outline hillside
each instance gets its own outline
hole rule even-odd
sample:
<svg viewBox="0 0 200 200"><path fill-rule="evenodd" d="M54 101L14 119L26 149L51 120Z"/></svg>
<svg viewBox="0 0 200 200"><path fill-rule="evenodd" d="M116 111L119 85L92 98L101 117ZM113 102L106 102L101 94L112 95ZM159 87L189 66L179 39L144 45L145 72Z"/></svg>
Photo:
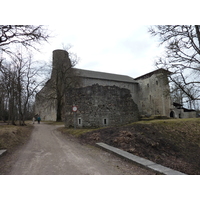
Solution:
<svg viewBox="0 0 200 200"><path fill-rule="evenodd" d="M200 175L200 118L196 119L184 119L141 121L125 126L119 127L111 127L100 129L71 129L61 128L60 130L65 134L72 134L78 136L80 141L89 144L94 145L98 142L103 142L142 157L146 158L155 162L187 174L196 174ZM2 125L0 128L0 149L7 149L8 151L7 156L2 157L0 168L4 169L4 162L12 151L22 144L26 143L30 136L31 131L33 127L31 126L21 127Z"/></svg>
<svg viewBox="0 0 200 200"><path fill-rule="evenodd" d="M4 123L0 123L0 149L7 149L8 153L12 152L14 149L18 148L18 146L25 144L29 138L31 134L31 132L33 128L29 123L28 126L19 126L7 125Z"/></svg>
<svg viewBox="0 0 200 200"><path fill-rule="evenodd" d="M7 174L10 169L11 169L12 165L11 160L13 152L14 152L18 149L23 145L27 143L30 138L33 127L30 123L26 126L19 126L7 125L4 123L0 123L0 149L5 149L7 150L6 154L0 157L0 175L5 174Z"/></svg>
<svg viewBox="0 0 200 200"><path fill-rule="evenodd" d="M200 174L200 119L167 119L169 120L164 120L142 121L134 123L133 124L121 127L111 127L97 130L90 132L85 133L79 136L81 142L85 142L93 145L98 142L103 142L142 157L146 158L155 162L182 172L189 174Z"/></svg>

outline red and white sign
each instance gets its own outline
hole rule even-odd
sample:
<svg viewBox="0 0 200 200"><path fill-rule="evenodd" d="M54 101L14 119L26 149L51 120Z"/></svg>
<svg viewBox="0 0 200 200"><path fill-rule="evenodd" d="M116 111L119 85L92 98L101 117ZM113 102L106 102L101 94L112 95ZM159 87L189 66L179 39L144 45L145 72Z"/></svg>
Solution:
<svg viewBox="0 0 200 200"><path fill-rule="evenodd" d="M77 106L73 106L72 108L73 112L77 112L78 109Z"/></svg>

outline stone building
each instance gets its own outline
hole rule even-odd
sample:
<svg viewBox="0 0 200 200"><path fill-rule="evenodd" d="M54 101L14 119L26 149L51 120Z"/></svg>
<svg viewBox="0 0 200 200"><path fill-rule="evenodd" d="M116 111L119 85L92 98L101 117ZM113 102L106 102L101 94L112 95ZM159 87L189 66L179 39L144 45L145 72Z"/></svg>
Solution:
<svg viewBox="0 0 200 200"><path fill-rule="evenodd" d="M140 112L141 115L156 115L169 116L170 112L171 104L169 89L168 79L167 76L170 72L163 69L159 69L141 76L134 79L138 82L138 105Z"/></svg>
<svg viewBox="0 0 200 200"><path fill-rule="evenodd" d="M170 117L173 118L196 118L197 112L196 114L196 110L192 109L190 109L183 107L183 105L182 104L173 102L173 104L171 105L173 105L170 112Z"/></svg>
<svg viewBox="0 0 200 200"><path fill-rule="evenodd" d="M120 124L124 124L133 122L139 120L139 114L137 104L133 100L130 93L130 90L122 88L115 86L104 86L97 84L94 85L80 88L73 89L69 89L66 94L66 118L65 123L66 127L74 126L74 116L78 127L98 127L110 125L111 126L116 126ZM77 106L77 112L72 114L71 110L73 104Z"/></svg>
<svg viewBox="0 0 200 200"><path fill-rule="evenodd" d="M74 68L74 77L78 80L79 84L65 91L65 98L63 98L64 105L62 112L62 119L65 120L66 127L74 126L74 122L77 126L84 127L97 127L115 125L130 123L138 120L140 115L153 115L170 116L171 101L169 96L168 71L163 69L159 69L134 79L130 76L99 72L87 70L83 70ZM36 95L36 105L35 112L39 114L43 120L56 121L57 103L56 98L49 100L45 100L49 93L53 93L53 90L49 87L55 80L56 75L55 74L57 70L63 67L62 63L68 63L68 67L70 65L67 51L61 50L55 50L53 53L53 67L51 79L46 84L42 90ZM73 105L78 107L76 114L72 110ZM55 60L60 60L60 62L55 62ZM56 96L56 93L51 95Z"/></svg>

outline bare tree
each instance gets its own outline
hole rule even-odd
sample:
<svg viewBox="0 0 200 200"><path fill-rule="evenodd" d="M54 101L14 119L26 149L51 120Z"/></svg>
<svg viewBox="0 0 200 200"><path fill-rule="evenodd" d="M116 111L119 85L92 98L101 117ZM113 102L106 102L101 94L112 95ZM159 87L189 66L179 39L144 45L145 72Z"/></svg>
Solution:
<svg viewBox="0 0 200 200"><path fill-rule="evenodd" d="M1 86L1 90L2 106L4 115L2 115L2 118L5 122L7 119L9 123L11 121L12 124L15 125L16 108L16 76L15 72L12 67L10 63L6 63L3 65L1 65L0 70L0 74L1 74L0 78L1 82L0 81ZM7 111L7 116L5 116L5 114Z"/></svg>
<svg viewBox="0 0 200 200"><path fill-rule="evenodd" d="M63 43L62 42L63 50L64 50L68 52L69 58L71 62L71 66L74 67L79 63L80 59L80 57L78 57L78 55L70 50L73 46L72 44L68 44L66 45Z"/></svg>
<svg viewBox="0 0 200 200"><path fill-rule="evenodd" d="M0 69L1 75L0 80L1 80L0 84L0 88L4 88L4 90L1 90L2 94L4 93L4 103L7 102L8 116L8 121L11 121L12 124L15 124L15 120L18 119L19 121L19 125L24 125L27 112L31 102L33 101L33 98L36 93L38 88L42 83L43 79L39 79L40 72L43 70L43 66L41 64L34 62L31 54L27 54L17 51L16 50L16 54L11 54L11 61L7 64L2 65Z"/></svg>
<svg viewBox="0 0 200 200"><path fill-rule="evenodd" d="M43 41L47 41L50 36L49 35L47 29L45 26L39 25L40 26L28 25L0 25L0 50L9 54L13 53L12 48L12 44L20 44L25 47L30 49L30 48L39 50L36 48L36 44L37 44Z"/></svg>
<svg viewBox="0 0 200 200"><path fill-rule="evenodd" d="M192 102L196 100L200 100L200 77L199 79L200 71L200 25L159 25L155 26L149 27L149 31L152 36L158 36L160 40L160 45L165 45L165 56L160 58L156 62L156 66L159 68L163 68L168 70L173 73L169 76L171 81L175 84L178 89L181 90L188 99L188 101Z"/></svg>
<svg viewBox="0 0 200 200"><path fill-rule="evenodd" d="M55 50L53 53L53 67L51 77L46 83L45 87L38 93L36 97L36 102L37 100L38 104L42 104L42 102L48 102L48 104L54 104L55 101L56 111L56 121L61 121L62 119L65 102L65 98L66 90L70 88L71 87L75 87L80 84L79 83L79 79L76 75L75 70L74 72L73 68L78 62L78 57L76 56L73 57L74 61L71 61L70 57L71 53L69 53L65 50Z"/></svg>
<svg viewBox="0 0 200 200"><path fill-rule="evenodd" d="M1 117L4 121L8 117L8 120L15 124L15 119L18 118L20 125L24 124L27 108L30 107L30 101L36 92L42 81L38 81L39 77L39 71L41 75L41 63L37 67L34 63L31 56L23 52L18 51L24 47L30 52L31 49L38 50L37 45L43 41L47 41L49 37L48 31L46 27L41 25L36 26L34 25L0 25L0 96L1 94L0 103ZM4 53L9 54L10 61L5 62ZM7 117L5 115L7 112Z"/></svg>
<svg viewBox="0 0 200 200"><path fill-rule="evenodd" d="M65 93L67 89L76 85L77 83L78 85L78 79L73 69L73 68L78 62L79 61L75 59L78 57L74 56L72 61L70 58L70 54L66 51L62 51L62 54L66 54L64 57L64 59L57 59L60 58L56 56L53 61L53 65L58 66L60 66L54 69L52 73L55 75L54 80L51 82L53 83L52 87L55 89L56 95L55 94L57 105L57 117L56 121L61 121L62 119L62 111L64 106L65 98L64 100Z"/></svg>

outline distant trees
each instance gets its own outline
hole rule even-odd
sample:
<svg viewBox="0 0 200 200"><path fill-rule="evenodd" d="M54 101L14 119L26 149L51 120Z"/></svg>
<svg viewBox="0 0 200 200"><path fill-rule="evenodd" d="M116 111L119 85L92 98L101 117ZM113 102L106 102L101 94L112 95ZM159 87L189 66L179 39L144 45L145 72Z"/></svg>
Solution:
<svg viewBox="0 0 200 200"><path fill-rule="evenodd" d="M42 80L38 80L43 68L41 64L37 64L33 61L33 57L28 50L33 49L38 50L35 45L43 41L47 41L49 37L47 30L44 26L22 25L0 25L0 116L1 120L10 122L15 125L15 120L19 120L20 126L25 124L25 120L33 106L33 97ZM25 48L26 52L22 50Z"/></svg>
<svg viewBox="0 0 200 200"><path fill-rule="evenodd" d="M43 69L41 64L34 62L31 55L22 54L18 52L14 55L12 54L10 62L6 62L1 64L0 71L0 102L1 120L10 122L15 126L15 120L19 120L19 125L25 125L25 120L28 116L30 109L33 105L33 98L38 88L41 84L43 80L37 80Z"/></svg>
<svg viewBox="0 0 200 200"><path fill-rule="evenodd" d="M159 25L155 26L149 27L149 31L152 36L157 36L160 41L160 45L164 45L165 49L165 55L156 61L156 66L159 68L163 68L168 70L172 72L172 73L169 77L174 84L174 88L179 91L185 100L192 106L196 100L200 100L200 40L200 25Z"/></svg>

